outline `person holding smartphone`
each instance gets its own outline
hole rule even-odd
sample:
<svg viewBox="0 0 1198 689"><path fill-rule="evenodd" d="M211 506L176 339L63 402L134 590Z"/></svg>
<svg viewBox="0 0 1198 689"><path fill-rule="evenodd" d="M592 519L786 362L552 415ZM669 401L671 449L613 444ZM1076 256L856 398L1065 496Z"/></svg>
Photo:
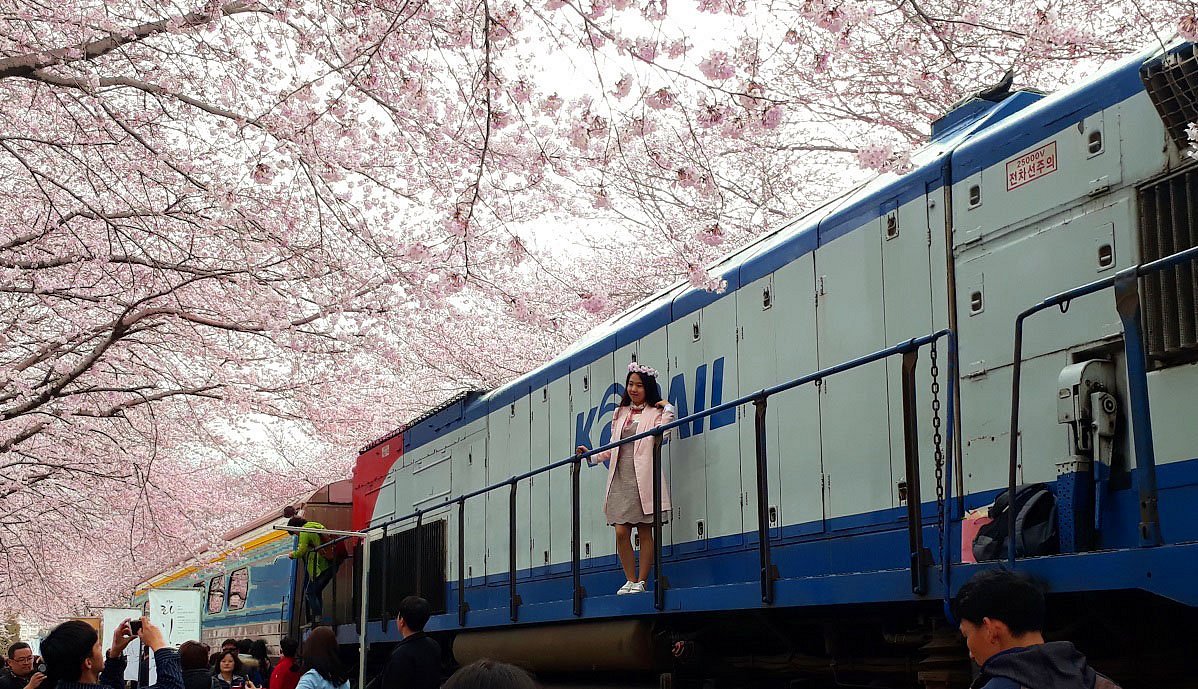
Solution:
<svg viewBox="0 0 1198 689"><path fill-rule="evenodd" d="M237 649L223 651L219 657L217 674L213 676L212 689L257 689L256 685L247 679Z"/></svg>
<svg viewBox="0 0 1198 689"><path fill-rule="evenodd" d="M115 630L111 647L105 655L98 633L92 626L79 620L71 620L58 625L42 642L41 647L48 680L53 681L56 689L123 689L126 664L125 649L135 636L153 652L159 681L147 689L184 689L179 655L176 650L167 646L163 632L146 617L134 621L126 620Z"/></svg>
<svg viewBox="0 0 1198 689"><path fill-rule="evenodd" d="M45 674L36 670L41 660L35 657L29 643L17 642L9 646L6 662L7 667L0 673L0 689L38 689L45 679Z"/></svg>

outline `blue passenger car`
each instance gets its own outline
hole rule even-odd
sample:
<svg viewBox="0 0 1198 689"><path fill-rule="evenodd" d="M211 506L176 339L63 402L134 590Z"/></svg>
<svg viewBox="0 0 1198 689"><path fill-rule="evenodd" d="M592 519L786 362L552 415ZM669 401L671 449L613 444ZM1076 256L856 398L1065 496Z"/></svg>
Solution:
<svg viewBox="0 0 1198 689"><path fill-rule="evenodd" d="M275 527L284 523L281 509L226 534L223 548L198 554L176 567L144 582L133 595L134 607L144 606L150 588L201 588L204 593L202 614L202 642L217 650L225 638L265 639L275 655L282 636L299 634L303 618L302 587L305 581L304 571L287 555L294 549L296 537ZM292 506L303 509L304 515L331 528L344 528L348 524L350 505L349 481L341 481L324 487ZM325 603L330 615L346 612L351 604L349 583L353 568L346 566L337 584L325 590Z"/></svg>

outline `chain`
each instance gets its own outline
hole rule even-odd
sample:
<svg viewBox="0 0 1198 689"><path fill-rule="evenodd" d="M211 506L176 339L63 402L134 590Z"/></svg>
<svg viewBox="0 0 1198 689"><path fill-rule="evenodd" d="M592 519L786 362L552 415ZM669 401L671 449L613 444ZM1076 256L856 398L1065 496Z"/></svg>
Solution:
<svg viewBox="0 0 1198 689"><path fill-rule="evenodd" d="M937 343L933 341L930 348L930 366L933 420L933 440L937 509L937 531L939 539L939 552L944 553L944 532L943 528L945 513L944 457L943 446L938 358Z"/></svg>

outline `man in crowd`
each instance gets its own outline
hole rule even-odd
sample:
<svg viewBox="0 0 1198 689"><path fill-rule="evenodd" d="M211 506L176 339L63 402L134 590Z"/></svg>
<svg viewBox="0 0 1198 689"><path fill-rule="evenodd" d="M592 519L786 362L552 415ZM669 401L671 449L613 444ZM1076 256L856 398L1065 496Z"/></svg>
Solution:
<svg viewBox="0 0 1198 689"><path fill-rule="evenodd" d="M142 617L139 633L133 634L128 620L117 627L106 658L102 646L102 641L95 629L85 622L73 620L61 624L49 633L41 645L47 676L56 681L56 689L96 689L101 686L113 689L123 689L126 664L125 649L135 636L139 637L143 644L154 652L158 682L149 689L184 689L179 653L167 646L161 629L151 623L148 617Z"/></svg>
<svg viewBox="0 0 1198 689"><path fill-rule="evenodd" d="M221 657L224 653L231 650L237 652L238 650L238 643L236 639L228 638L222 642L220 650L212 653L209 662L210 667L212 674L216 674L218 670L218 664Z"/></svg>
<svg viewBox="0 0 1198 689"><path fill-rule="evenodd" d="M0 675L0 689L37 689L45 679L45 674L36 671L35 664L35 658L29 644L22 642L18 642L11 645L8 650L5 669Z"/></svg>
<svg viewBox="0 0 1198 689"><path fill-rule="evenodd" d="M1068 641L1045 642L1042 632L1045 615L1045 599L1041 588L1026 576L1003 570L991 570L978 573L963 585L953 602L952 609L971 656L982 669L970 689L1119 689L1115 683L1090 668L1085 657Z"/></svg>
<svg viewBox="0 0 1198 689"><path fill-rule="evenodd" d="M318 534L304 532L298 534L297 548L288 556L292 559L305 561L307 576L307 583L304 593L310 621L320 621L323 615L323 607L322 594L324 589L332 580L336 573L336 568L329 557L328 549L319 549L322 540ZM324 525L318 522L308 520L299 515L288 519L288 526L316 529L325 529Z"/></svg>
<svg viewBox="0 0 1198 689"><path fill-rule="evenodd" d="M299 647L298 641L291 637L284 637L280 642L281 656L270 677L269 688L274 689L296 689L300 676L300 668L295 657Z"/></svg>
<svg viewBox="0 0 1198 689"><path fill-rule="evenodd" d="M441 649L437 641L425 634L423 629L431 614L429 601L417 596L408 596L401 601L396 622L402 638L393 651L383 673L380 689L435 689L440 686Z"/></svg>

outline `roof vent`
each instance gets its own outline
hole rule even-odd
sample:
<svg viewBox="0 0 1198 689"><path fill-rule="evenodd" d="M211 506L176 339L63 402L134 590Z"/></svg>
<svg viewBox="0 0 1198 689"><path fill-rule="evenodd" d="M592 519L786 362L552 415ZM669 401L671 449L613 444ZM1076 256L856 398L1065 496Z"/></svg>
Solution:
<svg viewBox="0 0 1198 689"><path fill-rule="evenodd" d="M997 84L974 93L962 99L953 105L948 112L932 123L931 130L931 140L937 140L962 126L976 121L1000 104L1004 104L1004 110L1008 110L1003 117L1019 110L1044 96L1043 92L1032 89L1012 89L1014 74L1013 70L1008 70ZM1010 103L1005 103L1013 97Z"/></svg>
<svg viewBox="0 0 1198 689"><path fill-rule="evenodd" d="M1186 129L1189 123L1198 121L1198 57L1194 43L1190 43L1144 64L1140 71L1142 81L1170 136L1179 149L1186 149L1189 145Z"/></svg>

